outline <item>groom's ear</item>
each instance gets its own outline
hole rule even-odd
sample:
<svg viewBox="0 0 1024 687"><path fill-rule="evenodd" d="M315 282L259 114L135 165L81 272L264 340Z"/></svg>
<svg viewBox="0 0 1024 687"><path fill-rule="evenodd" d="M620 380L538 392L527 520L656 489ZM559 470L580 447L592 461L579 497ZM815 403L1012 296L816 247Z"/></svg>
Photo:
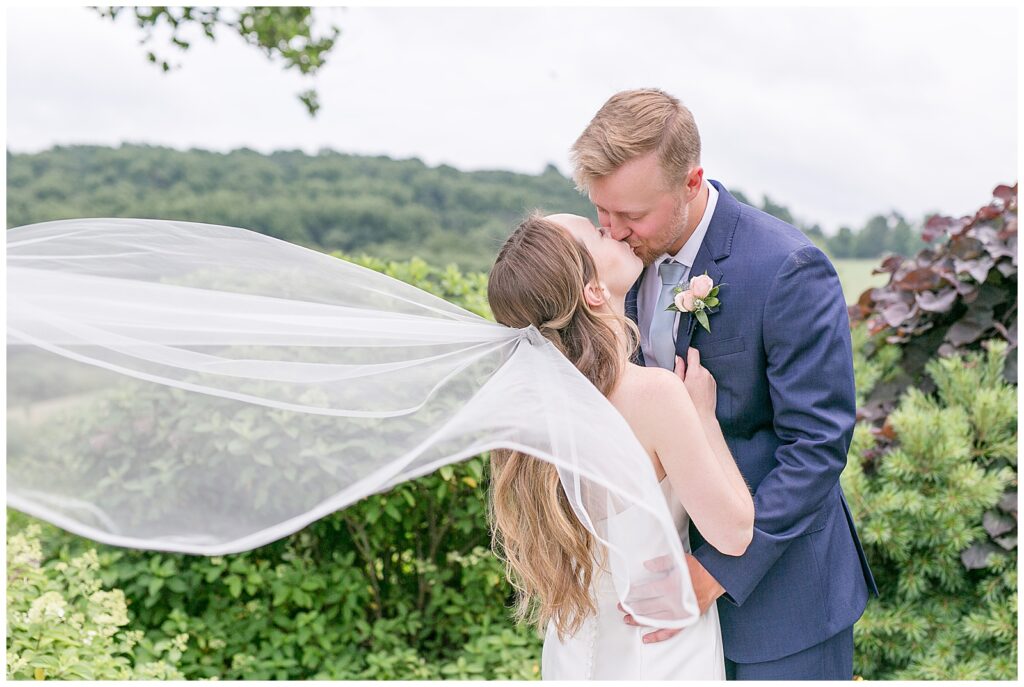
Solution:
<svg viewBox="0 0 1024 687"><path fill-rule="evenodd" d="M591 308L596 308L605 304L610 296L608 291L603 282L598 282L592 281L584 286L584 299Z"/></svg>
<svg viewBox="0 0 1024 687"><path fill-rule="evenodd" d="M701 189L704 175L704 170L699 164L690 169L685 178L685 190L687 202L691 201L697 196Z"/></svg>

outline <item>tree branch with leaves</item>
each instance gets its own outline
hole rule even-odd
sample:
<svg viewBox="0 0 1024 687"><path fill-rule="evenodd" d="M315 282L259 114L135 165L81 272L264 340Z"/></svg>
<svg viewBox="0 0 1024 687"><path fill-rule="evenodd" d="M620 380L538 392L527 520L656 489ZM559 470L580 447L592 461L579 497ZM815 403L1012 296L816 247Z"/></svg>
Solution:
<svg viewBox="0 0 1024 687"><path fill-rule="evenodd" d="M170 43L182 51L187 51L192 44L182 36L188 27L199 26L208 39L215 42L217 26L236 33L249 44L261 50L269 60L282 59L286 70L298 70L302 75L312 77L325 65L327 54L332 50L341 30L332 24L326 35L314 38L312 11L310 7L251 7L231 8L209 7L94 7L101 17L116 20L121 11L128 10L133 13L138 27L144 31L144 37L140 42L144 45L153 40L156 28L167 25L171 30ZM317 90L310 88L296 94L311 116L315 116L320 106ZM165 72L178 67L149 49L147 59Z"/></svg>

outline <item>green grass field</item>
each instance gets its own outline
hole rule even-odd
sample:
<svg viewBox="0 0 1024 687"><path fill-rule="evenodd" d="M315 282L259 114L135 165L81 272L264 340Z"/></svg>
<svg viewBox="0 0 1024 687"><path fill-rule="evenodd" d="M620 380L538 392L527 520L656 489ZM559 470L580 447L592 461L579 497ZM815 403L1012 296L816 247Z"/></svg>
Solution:
<svg viewBox="0 0 1024 687"><path fill-rule="evenodd" d="M885 274L872 275L871 271L881 264L881 258L874 258L870 259L837 259L833 261L841 281L845 296L848 303L855 303L865 290L882 286L887 283L889 275Z"/></svg>

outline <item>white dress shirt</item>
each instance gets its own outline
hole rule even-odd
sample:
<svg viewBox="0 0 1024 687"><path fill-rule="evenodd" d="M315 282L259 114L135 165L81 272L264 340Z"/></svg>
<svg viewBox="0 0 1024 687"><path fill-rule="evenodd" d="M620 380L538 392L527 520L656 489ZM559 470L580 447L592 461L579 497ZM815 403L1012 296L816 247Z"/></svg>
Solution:
<svg viewBox="0 0 1024 687"><path fill-rule="evenodd" d="M700 246L705 236L715 209L719 195L714 186L705 181L709 192L706 206L703 214L694 231L679 252L674 255L665 254L661 256L645 269L638 295L638 323L641 334L641 349L648 367L656 364L649 337L651 325L662 285L658 270L661 263L670 257L686 266L680 284L686 283ZM672 329L673 339L675 339L681 313L676 313Z"/></svg>

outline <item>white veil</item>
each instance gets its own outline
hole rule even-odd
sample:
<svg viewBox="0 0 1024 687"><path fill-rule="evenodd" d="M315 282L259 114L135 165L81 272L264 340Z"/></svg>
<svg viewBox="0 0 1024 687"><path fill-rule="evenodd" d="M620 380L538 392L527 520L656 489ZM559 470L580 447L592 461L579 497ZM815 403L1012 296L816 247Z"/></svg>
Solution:
<svg viewBox="0 0 1024 687"><path fill-rule="evenodd" d="M336 258L243 229L177 221L137 219L75 219L18 227L7 232L8 505L85 537L116 546L207 555L232 553L260 547L371 494L496 447L514 448L555 464L575 514L607 549L619 598L641 623L657 627L685 628L700 616L679 539L649 459L626 422L601 393L535 328L513 329L497 324L402 282ZM670 570L652 573L643 562L665 556ZM636 604L657 589L657 603Z"/></svg>

